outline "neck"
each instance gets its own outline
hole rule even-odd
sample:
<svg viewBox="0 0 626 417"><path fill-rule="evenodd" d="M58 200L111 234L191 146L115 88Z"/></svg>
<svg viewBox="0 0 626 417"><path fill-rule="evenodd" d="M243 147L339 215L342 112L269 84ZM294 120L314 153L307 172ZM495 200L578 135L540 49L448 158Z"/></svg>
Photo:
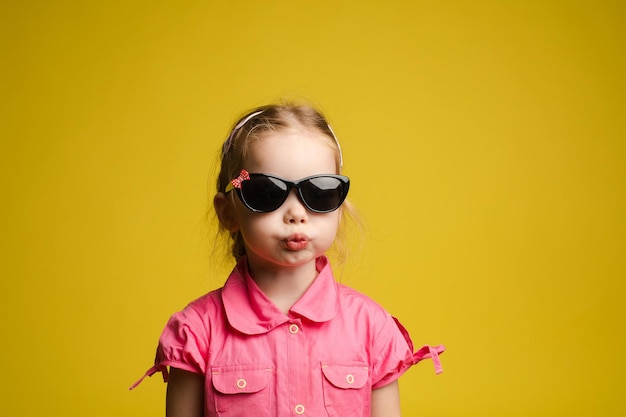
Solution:
<svg viewBox="0 0 626 417"><path fill-rule="evenodd" d="M283 313L287 314L292 306L298 301L314 281L318 274L315 260L302 265L291 267L264 267L263 265L254 263L249 260L248 265L249 271L252 278L263 292Z"/></svg>

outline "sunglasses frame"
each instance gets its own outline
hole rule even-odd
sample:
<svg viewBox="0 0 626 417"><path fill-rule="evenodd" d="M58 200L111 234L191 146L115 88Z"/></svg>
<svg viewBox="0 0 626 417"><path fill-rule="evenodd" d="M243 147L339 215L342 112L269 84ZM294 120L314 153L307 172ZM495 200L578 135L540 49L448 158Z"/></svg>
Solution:
<svg viewBox="0 0 626 417"><path fill-rule="evenodd" d="M256 213L266 213L274 211L281 207L288 197L292 189L296 189L298 197L304 206L310 211L316 213L329 213L335 211L342 205L346 198L350 187L350 180L347 176L332 174L321 174L310 176L294 181L290 181L277 176L259 173L249 173L245 170L242 170L240 175L229 183L224 192L227 193L234 189L241 202L250 210ZM283 183L287 188L284 197L276 207L272 209L260 209L252 207L246 200L243 194L242 187L242 183L249 180L254 177L261 177L273 179ZM343 187L343 192L340 198L339 203L336 207L326 210L313 209L305 199L302 191L301 184L316 178L333 178L339 180Z"/></svg>

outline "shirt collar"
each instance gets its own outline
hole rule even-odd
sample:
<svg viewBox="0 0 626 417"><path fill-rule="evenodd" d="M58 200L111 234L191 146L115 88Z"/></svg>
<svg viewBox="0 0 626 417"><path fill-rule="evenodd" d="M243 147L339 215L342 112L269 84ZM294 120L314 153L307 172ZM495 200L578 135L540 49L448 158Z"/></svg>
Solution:
<svg viewBox="0 0 626 417"><path fill-rule="evenodd" d="M318 275L315 280L305 293L290 310L290 315L283 314L261 290L249 275L246 257L241 259L232 272L223 288L222 297L227 318L231 326L244 334L260 334L268 332L277 326L291 320L290 316L300 316L314 322L324 322L333 318L337 313L339 306L338 289L328 259L323 256L316 260Z"/></svg>

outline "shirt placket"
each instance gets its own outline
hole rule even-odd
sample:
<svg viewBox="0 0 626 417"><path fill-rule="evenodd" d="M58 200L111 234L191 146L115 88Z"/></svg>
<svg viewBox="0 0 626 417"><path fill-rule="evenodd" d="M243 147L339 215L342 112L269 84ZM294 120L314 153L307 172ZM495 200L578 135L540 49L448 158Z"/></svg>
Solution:
<svg viewBox="0 0 626 417"><path fill-rule="evenodd" d="M286 323L288 346L287 353L289 384L289 405L292 416L306 416L309 405L309 394L310 390L309 383L309 363L307 343L304 330L300 319L294 319Z"/></svg>

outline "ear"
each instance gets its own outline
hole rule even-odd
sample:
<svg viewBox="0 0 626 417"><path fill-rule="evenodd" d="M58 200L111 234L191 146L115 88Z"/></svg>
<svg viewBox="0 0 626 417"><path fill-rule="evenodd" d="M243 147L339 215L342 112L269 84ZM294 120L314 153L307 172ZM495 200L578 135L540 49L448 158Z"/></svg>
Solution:
<svg viewBox="0 0 626 417"><path fill-rule="evenodd" d="M222 226L230 232L236 232L239 228L232 200L224 193L219 192L215 196L213 202L216 213L219 220Z"/></svg>

